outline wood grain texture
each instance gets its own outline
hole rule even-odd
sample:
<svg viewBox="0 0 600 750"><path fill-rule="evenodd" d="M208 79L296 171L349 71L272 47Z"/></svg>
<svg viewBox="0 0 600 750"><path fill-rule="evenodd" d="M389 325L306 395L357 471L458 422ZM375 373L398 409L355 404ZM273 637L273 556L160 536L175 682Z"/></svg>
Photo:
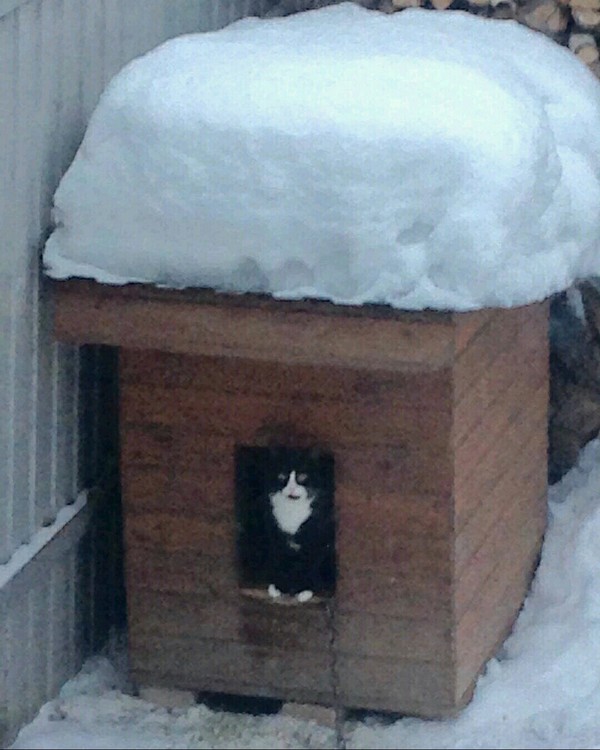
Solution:
<svg viewBox="0 0 600 750"><path fill-rule="evenodd" d="M451 413L422 412L405 407L397 408L383 401L377 404L357 400L337 403L317 403L299 413L298 405L287 400L283 393L260 397L241 393L234 398L223 395L207 396L201 392L188 389L161 389L150 386L131 386L121 392L123 414L129 421L141 423L145 421L180 428L191 420L197 432L204 440L213 435L220 437L230 436L241 444L255 444L257 432L269 425L289 425L289 431L308 432L320 445L335 445L341 442L346 443L394 445L416 443L439 453L446 447L451 418Z"/></svg>
<svg viewBox="0 0 600 750"><path fill-rule="evenodd" d="M330 671L331 661L330 653L325 652L282 649L266 646L252 646L226 640L190 638L171 638L144 636L140 634L132 645L131 659L134 672L139 669L157 676L170 677L173 687L198 690L212 690L219 689L234 693L238 692L238 687L245 684L262 686L263 692L259 694L296 700L298 695L316 694L320 697L329 696L329 704L333 696Z"/></svg>
<svg viewBox="0 0 600 750"><path fill-rule="evenodd" d="M500 566L508 565L508 557L523 555L526 559L532 549L539 548L540 536L545 526L546 510L545 486L540 482L536 470L531 470L529 476L524 478L515 503L503 509L503 513L488 531L484 539L476 550L456 573L457 577L455 592L455 612L458 620L471 607L477 607L481 593L493 571Z"/></svg>
<svg viewBox="0 0 600 750"><path fill-rule="evenodd" d="M215 596L211 597L175 592L157 591L139 588L132 592L132 601L136 615L130 622L130 629L141 637L162 637L166 639L204 638L237 642L245 645L313 652L328 651L330 639L328 615L323 604L311 604L307 606L286 606L247 597Z"/></svg>
<svg viewBox="0 0 600 750"><path fill-rule="evenodd" d="M338 482L335 490L344 501L338 503L338 519L350 544L360 540L361 536L369 536L375 539L395 540L399 543L427 544L431 548L447 541L452 533L453 522L453 504L451 496L428 494L414 494L389 491L384 492L378 487L363 491Z"/></svg>
<svg viewBox="0 0 600 750"><path fill-rule="evenodd" d="M217 555L232 542L234 531L233 517L220 523L205 521L194 516L176 516L166 513L129 515L126 525L126 535L127 543L138 548L159 549L169 554L176 552L200 550L206 555Z"/></svg>
<svg viewBox="0 0 600 750"><path fill-rule="evenodd" d="M381 613L396 618L421 620L431 617L442 623L452 623L452 594L451 581L447 578L436 577L428 579L406 578L395 572L383 572L371 567L370 570L353 571L351 575L344 575L343 570L338 577L336 595L336 604L340 613L365 612L374 614Z"/></svg>
<svg viewBox="0 0 600 750"><path fill-rule="evenodd" d="M505 404L497 403L483 416L480 426L475 430L455 449L456 469L455 481L457 489L455 496L457 524L459 529L482 499L478 486L485 469L501 459L501 446L506 437L513 435L513 451L514 461L518 458L516 446L519 442L518 433L524 430L531 435L530 424L541 425L547 413L548 397L547 375L540 374L535 390L531 387L525 388L518 380L508 393ZM539 457L545 466L547 460L543 454ZM510 429L515 424L515 430ZM467 492L466 487L472 488Z"/></svg>
<svg viewBox="0 0 600 750"><path fill-rule="evenodd" d="M484 309L476 311L463 313L454 313L452 317L455 330L454 338L455 344L455 357L458 357L467 347L471 345L473 339L488 323L493 318L496 313L495 309Z"/></svg>
<svg viewBox="0 0 600 750"><path fill-rule="evenodd" d="M456 631L457 701L471 694L476 677L511 629L529 585L546 526L548 381L547 303L509 311L506 317L506 329L499 328L500 316L495 316L479 332L457 362L454 459L455 463L455 565L454 604ZM473 358L476 351L480 356L480 364Z"/></svg>
<svg viewBox="0 0 600 750"><path fill-rule="evenodd" d="M400 494L428 496L435 494L439 497L441 503L452 496L454 481L452 454L448 440L441 449L432 443L420 444L414 442L389 445L355 444L338 444L335 451L336 463L336 482L339 487L353 489L345 494L347 502L365 504L369 497L369 503L377 504L377 496L385 495L396 497ZM438 442L443 439L438 435Z"/></svg>
<svg viewBox="0 0 600 750"><path fill-rule="evenodd" d="M157 350L297 364L336 365L374 370L425 370L438 369L451 361L453 353L453 330L451 316L443 313L405 313L375 306L349 307L323 302L288 303L253 295L235 295L165 290L135 285L135 289L107 286L79 280L55 283L55 334L60 340L72 343L101 343L133 349Z"/></svg>
<svg viewBox="0 0 600 750"><path fill-rule="evenodd" d="M545 512L526 519L522 527L510 538L510 550L487 578L474 606L467 608L457 625L455 645L456 649L456 696L459 701L463 695L472 693L474 683L490 657L495 653L509 634L528 591L535 568L537 564L546 522ZM546 493L537 502L537 507L545 507Z"/></svg>
<svg viewBox="0 0 600 750"><path fill-rule="evenodd" d="M216 670L210 673L209 677L204 677L206 670L199 671L197 677L190 673L180 674L176 671L166 672L156 670L153 663L152 669L145 669L142 664L130 667L131 678L137 686L163 687L170 689L177 685L176 689L187 690L197 693L220 693L232 695L268 698L286 701L327 706L331 706L334 702L332 689L320 689L319 683L303 687L296 683L292 686L273 686L264 681L252 683L224 676Z"/></svg>
<svg viewBox="0 0 600 750"><path fill-rule="evenodd" d="M436 341L442 330L456 360L422 368L358 364L353 352L347 360L325 358L321 363L289 360L278 363L246 348L239 358L222 349L218 355L125 349L121 358L121 395L123 480L134 674L146 684L324 702L332 701L332 637L335 647L340 696L347 706L438 716L451 714L470 697L475 678L511 626L527 586L544 528L547 378L546 309L533 306L518 310L496 311L419 318L419 342L428 329ZM236 447L274 443L323 447L334 453L337 577L333 616L324 602L289 607L276 604L266 596L247 597L239 587L236 561L234 487ZM326 303L302 303L285 313L282 304L248 298L226 306L224 314L276 317L315 316L332 323L406 324L402 316L331 312ZM171 296L159 303L189 308L189 300ZM212 313L220 306L203 298L199 307L208 308ZM296 673L308 653L307 673ZM130 307L132 291L123 298Z"/></svg>
<svg viewBox="0 0 600 750"><path fill-rule="evenodd" d="M370 657L382 657L394 659L401 657L409 661L430 662L449 665L453 665L453 635L451 626L442 619L410 619L389 616L383 612L371 613L358 611L350 613L340 613L336 616L337 650L343 654Z"/></svg>
<svg viewBox="0 0 600 750"><path fill-rule="evenodd" d="M238 583L234 557L233 542L224 555L218 556L203 553L202 547L193 552L187 550L168 552L161 549L152 549L135 545L136 538L127 534L126 541L128 586L130 590L147 589L152 591L201 596L214 601L221 599L238 600ZM132 615L131 608L128 614Z"/></svg>
<svg viewBox="0 0 600 750"><path fill-rule="evenodd" d="M344 705L349 706L391 711L396 711L400 705L406 713L431 717L448 715L455 711L455 698L452 690L454 669L452 665L384 658L352 656L343 655L338 658L337 666L341 682L340 698Z"/></svg>
<svg viewBox="0 0 600 750"><path fill-rule="evenodd" d="M547 386L543 383L528 403L523 405L523 412L520 418L508 422L504 429L494 433L496 442L482 436L478 442L474 439L464 443L457 455L463 455L462 464L457 465L456 482L456 529L458 533L466 524L471 522L474 515L484 512L481 506L485 498L489 497L498 483L511 477L513 472L519 472L521 454L528 455L531 462L537 459L541 462L539 469L542 474L546 465L547 423L545 411L548 403ZM477 455L478 463L474 463L467 452L470 448Z"/></svg>
<svg viewBox="0 0 600 750"><path fill-rule="evenodd" d="M465 522L456 526L455 564L458 575L484 540L501 516L521 502L531 503L531 498L541 496L547 485L543 456L547 443L545 420L534 424L532 431L525 433L524 441L518 442L511 450L510 463L506 462L501 470L489 473L494 477L494 481L469 485L473 494L470 500L471 512L467 515L463 512L457 520ZM541 459L541 465L535 463ZM500 459L493 462L500 463ZM504 452L501 458L505 458Z"/></svg>
<svg viewBox="0 0 600 750"><path fill-rule="evenodd" d="M455 439L457 443L476 432L485 418L497 420L498 409L504 409L508 414L517 406L528 399L528 394L535 390L544 380L548 366L548 346L542 333L531 322L516 334L503 350L496 352L494 358L475 381L471 381L468 390L457 403L455 409ZM512 396L513 403L509 403L506 396Z"/></svg>
<svg viewBox="0 0 600 750"><path fill-rule="evenodd" d="M464 396L470 393L472 387L483 375L491 376L494 361L503 353L511 350L522 336L535 349L540 342L537 337L541 334L543 340L542 327L547 329L548 309L547 302L521 307L495 310L471 339L468 347L458 354L454 366L455 403L459 403Z"/></svg>
<svg viewBox="0 0 600 750"><path fill-rule="evenodd" d="M130 424L122 428L122 463L129 468L122 478L122 489L127 513L165 513L176 516L192 516L206 522L222 522L232 518L234 510L234 443L230 439L219 440L215 439L205 440L197 439L193 430L174 434L167 444L155 436L163 434L163 428L155 425ZM143 449L150 443L148 453Z"/></svg>
<svg viewBox="0 0 600 750"><path fill-rule="evenodd" d="M449 581L451 577L452 545L448 537L430 536L426 530L421 534L413 533L415 526L402 526L391 523L369 523L363 527L356 528L346 522L345 508L341 508L338 513L337 549L339 560L338 565L339 569L350 576L355 572L367 570L375 570L384 575L396 576L404 580L426 581L435 580Z"/></svg>
<svg viewBox="0 0 600 750"><path fill-rule="evenodd" d="M281 392L294 404L309 406L313 403L330 402L335 403L360 400L374 404L389 402L400 405L409 403L411 408L438 411L450 402L452 386L449 369L434 370L421 373L419 377L419 388L415 388L414 374L407 372L371 371L367 369L349 369L342 367L308 366L258 361L250 359L215 358L177 354L159 351L136 351L133 357L124 352L121 369L122 383L142 385L149 383L164 389L192 389L206 393L233 396L243 393L263 397L270 397Z"/></svg>

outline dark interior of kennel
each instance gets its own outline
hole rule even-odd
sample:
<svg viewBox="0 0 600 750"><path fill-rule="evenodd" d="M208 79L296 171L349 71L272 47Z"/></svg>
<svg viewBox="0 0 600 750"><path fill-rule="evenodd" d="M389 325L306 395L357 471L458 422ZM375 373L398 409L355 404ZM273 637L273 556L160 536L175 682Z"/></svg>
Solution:
<svg viewBox="0 0 600 750"><path fill-rule="evenodd" d="M235 476L236 540L239 585L244 589L266 589L270 583L272 534L269 530L271 517L268 476L282 466L309 465L313 468L311 474L307 479L318 491L318 519L324 530L314 541L313 546L318 545L317 549L311 549L310 538L306 543L306 553L299 558L298 567L314 563L316 579L320 584L312 591L317 596L330 597L334 594L336 573L335 548L335 503L334 460L332 455L319 450L316 446L301 448L279 445L275 446L236 446L234 458ZM285 546L289 541L283 536L281 542ZM285 564L287 558L283 558L278 562Z"/></svg>

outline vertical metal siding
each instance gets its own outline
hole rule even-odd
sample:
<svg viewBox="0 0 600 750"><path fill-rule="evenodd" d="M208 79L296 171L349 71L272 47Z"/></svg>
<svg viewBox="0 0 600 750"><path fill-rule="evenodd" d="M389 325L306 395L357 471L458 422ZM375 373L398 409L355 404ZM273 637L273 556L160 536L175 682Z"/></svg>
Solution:
<svg viewBox="0 0 600 750"><path fill-rule="evenodd" d="M0 414L4 415L0 422L0 449L0 563L9 559L11 546L10 539L12 526L10 523L12 490L8 485L8 475L9 457L8 444L11 433L8 417L11 398L10 375L10 339L8 332L11 315L11 297L8 253L0 253ZM8 23L0 23L0 70L5 71L0 77L0 106L0 131L0 143L4 144L0 151L0 173L6 192L12 181L12 139L9 124L12 114L9 110L9 104L12 100L13 42ZM9 200L0 200L0 226L3 234L10 229L11 218Z"/></svg>
<svg viewBox="0 0 600 750"><path fill-rule="evenodd" d="M53 343L49 326L51 304L39 275L38 253L50 223L51 196L79 146L86 123L107 81L129 60L169 37L194 30L220 27L245 14L262 13L270 4L260 0L85 0L31 0L11 3L18 7L0 19L0 220L1 231L0 250L0 412L5 416L0 422L0 565L42 524L49 524L63 505L73 500L72 456L77 439L75 432L77 399L74 373L78 371L77 351Z"/></svg>
<svg viewBox="0 0 600 750"><path fill-rule="evenodd" d="M0 565L9 561L14 551L41 527L51 524L62 507L71 502L94 469L82 465L83 425L98 444L104 431L101 412L92 415L93 401L79 390L79 373L93 393L102 394L104 386L97 383L107 352L78 350L52 341L50 299L39 269L39 252L49 228L52 194L76 151L89 118L106 83L128 61L170 37L187 32L215 29L245 15L263 14L274 2L268 0L0 0L0 416ZM44 562L35 560L0 590L0 744L37 710L79 666L86 651L96 643L95 610L106 609L104 599L95 607L89 596L104 572L95 556L94 529L81 524L44 549ZM101 445L89 450L96 469L102 462Z"/></svg>

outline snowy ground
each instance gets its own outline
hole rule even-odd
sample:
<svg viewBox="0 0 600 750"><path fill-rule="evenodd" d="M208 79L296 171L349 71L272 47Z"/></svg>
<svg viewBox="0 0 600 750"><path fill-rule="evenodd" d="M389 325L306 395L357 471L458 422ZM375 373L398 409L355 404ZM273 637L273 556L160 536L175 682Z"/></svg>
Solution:
<svg viewBox="0 0 600 750"><path fill-rule="evenodd" d="M391 724L374 719L346 724L347 748L600 748L600 440L596 440L585 449L579 465L550 490L550 518L541 563L524 609L499 658L492 660L478 684L473 702L455 720L435 721L404 719ZM255 716L213 711L202 705L170 712L129 695L122 665L98 658L90 661L78 676L64 687L58 699L45 705L36 719L21 732L12 748L334 748L334 730L282 716Z"/></svg>

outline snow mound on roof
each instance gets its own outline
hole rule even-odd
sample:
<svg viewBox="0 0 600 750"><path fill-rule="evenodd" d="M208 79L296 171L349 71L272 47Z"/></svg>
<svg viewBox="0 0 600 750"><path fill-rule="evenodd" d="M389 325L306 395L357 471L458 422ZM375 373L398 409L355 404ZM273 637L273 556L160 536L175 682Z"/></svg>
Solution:
<svg viewBox="0 0 600 750"><path fill-rule="evenodd" d="M244 19L221 31L178 37L131 63L113 79L93 115L83 143L55 195L55 230L44 249L47 272L54 277L84 276L111 283L140 281L175 287L206 286L229 291L263 291L285 298L320 297L343 303L384 302L400 308L468 309L529 303L569 286L576 278L600 273L600 84L572 54L541 35L512 22L484 19L457 12L442 14L416 9L390 16L348 3L274 20Z"/></svg>

